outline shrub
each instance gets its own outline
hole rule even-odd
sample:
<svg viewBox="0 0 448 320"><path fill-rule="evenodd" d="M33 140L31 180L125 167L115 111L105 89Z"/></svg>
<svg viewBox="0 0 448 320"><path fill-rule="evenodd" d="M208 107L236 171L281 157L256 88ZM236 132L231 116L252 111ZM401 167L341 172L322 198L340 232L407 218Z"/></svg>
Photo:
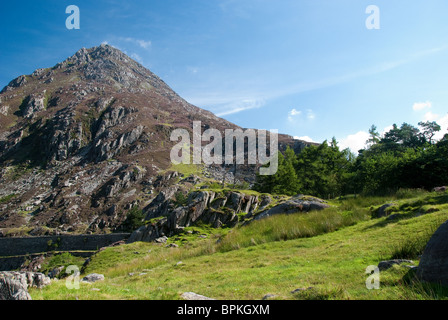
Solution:
<svg viewBox="0 0 448 320"><path fill-rule="evenodd" d="M175 194L175 200L174 202L176 206L185 206L187 203L188 197L181 192L180 191L176 193Z"/></svg>
<svg viewBox="0 0 448 320"><path fill-rule="evenodd" d="M121 227L123 231L132 232L137 229L144 225L144 215L142 210L135 206L128 211L126 219L121 226Z"/></svg>

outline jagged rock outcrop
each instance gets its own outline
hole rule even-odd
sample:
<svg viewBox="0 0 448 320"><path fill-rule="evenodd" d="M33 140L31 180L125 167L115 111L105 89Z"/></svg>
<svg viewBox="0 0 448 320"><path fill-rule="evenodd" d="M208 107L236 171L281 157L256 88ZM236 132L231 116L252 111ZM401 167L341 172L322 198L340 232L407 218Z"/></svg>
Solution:
<svg viewBox="0 0 448 320"><path fill-rule="evenodd" d="M151 222L149 224L141 227L132 233L128 242L145 241L149 242L165 236L172 236L183 231L185 227L193 226L201 222L215 228L226 227L235 227L239 222L246 223L278 214L284 214L301 213L328 208L330 206L320 199L301 195L282 201L269 208L273 200L269 195L256 196L235 192L194 191L190 193L184 205L176 206L173 196L176 188L169 189L161 192L153 201L146 216L146 220Z"/></svg>
<svg viewBox="0 0 448 320"><path fill-rule="evenodd" d="M41 288L50 284L52 282L48 277L41 273L33 272L0 272L0 300L32 300L28 292L28 288L31 287Z"/></svg>
<svg viewBox="0 0 448 320"><path fill-rule="evenodd" d="M258 220L279 214L290 214L300 212L307 212L321 210L325 209L330 207L324 200L312 197L300 195L297 195L288 200L269 209L263 211L258 214L254 217L254 220Z"/></svg>
<svg viewBox="0 0 448 320"><path fill-rule="evenodd" d="M170 187L170 193L162 192L154 200L155 204L151 208L146 217L147 220L152 220L156 218L161 218L154 222L140 228L130 235L128 242L143 241L149 242L164 236L171 236L183 230L183 228L194 225L201 221L216 228L225 226L232 227L238 223L238 218L237 214L241 212L241 205L239 200L237 203L229 202L229 206L225 206L228 198L244 198L244 196L233 192L227 197L218 197L214 203L216 193L212 191L195 191L189 194L186 205L176 207L170 196L168 199L167 195L172 194L174 189ZM220 203L220 207L216 207L216 203Z"/></svg>
<svg viewBox="0 0 448 320"><path fill-rule="evenodd" d="M29 294L27 289L28 287L25 278L21 276L20 277L10 274L0 273L0 300L33 300Z"/></svg>
<svg viewBox="0 0 448 320"><path fill-rule="evenodd" d="M35 113L36 113L45 109L45 95L46 91L44 90L45 91L41 94L33 94L27 97L24 101L23 105L22 114L24 118L30 118L34 117Z"/></svg>

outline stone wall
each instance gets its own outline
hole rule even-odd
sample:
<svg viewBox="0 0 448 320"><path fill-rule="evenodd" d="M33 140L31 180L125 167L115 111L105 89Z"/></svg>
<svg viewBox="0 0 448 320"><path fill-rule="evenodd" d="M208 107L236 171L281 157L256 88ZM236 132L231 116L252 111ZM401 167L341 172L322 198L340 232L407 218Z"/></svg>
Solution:
<svg viewBox="0 0 448 320"><path fill-rule="evenodd" d="M127 233L114 233L116 234L98 235L66 235L52 236L34 237L0 238L0 257L4 257L19 256L42 253L53 251L63 252L76 251L94 251L112 244L118 241L125 240L131 235Z"/></svg>

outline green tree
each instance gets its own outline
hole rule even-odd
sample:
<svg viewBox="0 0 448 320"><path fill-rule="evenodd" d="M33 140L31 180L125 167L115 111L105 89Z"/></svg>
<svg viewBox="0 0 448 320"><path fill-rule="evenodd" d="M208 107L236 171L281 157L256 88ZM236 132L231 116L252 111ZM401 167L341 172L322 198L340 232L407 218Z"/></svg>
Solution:
<svg viewBox="0 0 448 320"><path fill-rule="evenodd" d="M297 162L297 158L295 153L289 146L286 150L284 156L282 153L278 153L278 168L277 172L273 175L267 175L265 176L257 175L257 182L255 186L255 189L261 192L279 194L290 195L294 195L298 193L300 188L300 184L295 171L295 166Z"/></svg>
<svg viewBox="0 0 448 320"><path fill-rule="evenodd" d="M374 125L373 124L369 130L369 138L366 142L366 143L369 147L376 144L380 142L380 135L377 130L377 127Z"/></svg>
<svg viewBox="0 0 448 320"><path fill-rule="evenodd" d="M132 232L144 225L144 216L143 211L136 206L133 206L128 212L125 220L121 226L121 230L128 232Z"/></svg>
<svg viewBox="0 0 448 320"><path fill-rule="evenodd" d="M310 146L306 148L298 155L296 168L297 176L302 185L302 193L323 197L339 195L345 192L347 188L347 183L351 180L350 168L353 162L353 156L348 149L340 151L337 141L334 137L329 145L327 141L318 146Z"/></svg>
<svg viewBox="0 0 448 320"><path fill-rule="evenodd" d="M441 130L441 126L439 125L434 121L430 122L431 121L428 121L424 122L419 122L419 126L422 127L423 131L421 134L424 140L428 142L429 144L433 144L433 138L435 134Z"/></svg>

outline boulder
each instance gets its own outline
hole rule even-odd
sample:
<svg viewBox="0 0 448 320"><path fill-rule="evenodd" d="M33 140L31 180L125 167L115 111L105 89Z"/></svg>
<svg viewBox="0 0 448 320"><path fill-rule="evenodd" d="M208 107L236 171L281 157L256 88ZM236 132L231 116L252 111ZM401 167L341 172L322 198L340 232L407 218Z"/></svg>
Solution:
<svg viewBox="0 0 448 320"><path fill-rule="evenodd" d="M197 294L193 292L186 292L182 294L181 297L184 300L216 300L214 299Z"/></svg>
<svg viewBox="0 0 448 320"><path fill-rule="evenodd" d="M21 274L1 272L0 275L0 300L33 300L29 294L27 289L28 287L25 276Z"/></svg>
<svg viewBox="0 0 448 320"><path fill-rule="evenodd" d="M286 201L275 206L270 209L264 211L255 216L254 220L258 220L279 214L291 214L301 212L307 212L325 209L331 207L320 199L311 197L307 197L300 195L298 195Z"/></svg>
<svg viewBox="0 0 448 320"><path fill-rule="evenodd" d="M387 204L386 204L380 207L377 212L377 218L385 217L389 215L389 212L388 214L387 209L396 205L397 204L391 203Z"/></svg>
<svg viewBox="0 0 448 320"><path fill-rule="evenodd" d="M53 269L48 273L48 277L51 279L58 278L63 270L64 270L65 266L59 266L61 267L57 267Z"/></svg>
<svg viewBox="0 0 448 320"><path fill-rule="evenodd" d="M431 238L428 243L421 258L420 263L417 269L417 274L418 278L425 282L438 283L448 287L448 221L447 221L441 225Z"/></svg>
<svg viewBox="0 0 448 320"><path fill-rule="evenodd" d="M81 281L84 282L93 283L99 281L103 281L105 279L104 275L95 273L93 273L84 277Z"/></svg>
<svg viewBox="0 0 448 320"><path fill-rule="evenodd" d="M41 288L51 283L51 279L41 273L35 272L0 272L0 300L31 300L31 297L28 292L28 288L31 287Z"/></svg>

